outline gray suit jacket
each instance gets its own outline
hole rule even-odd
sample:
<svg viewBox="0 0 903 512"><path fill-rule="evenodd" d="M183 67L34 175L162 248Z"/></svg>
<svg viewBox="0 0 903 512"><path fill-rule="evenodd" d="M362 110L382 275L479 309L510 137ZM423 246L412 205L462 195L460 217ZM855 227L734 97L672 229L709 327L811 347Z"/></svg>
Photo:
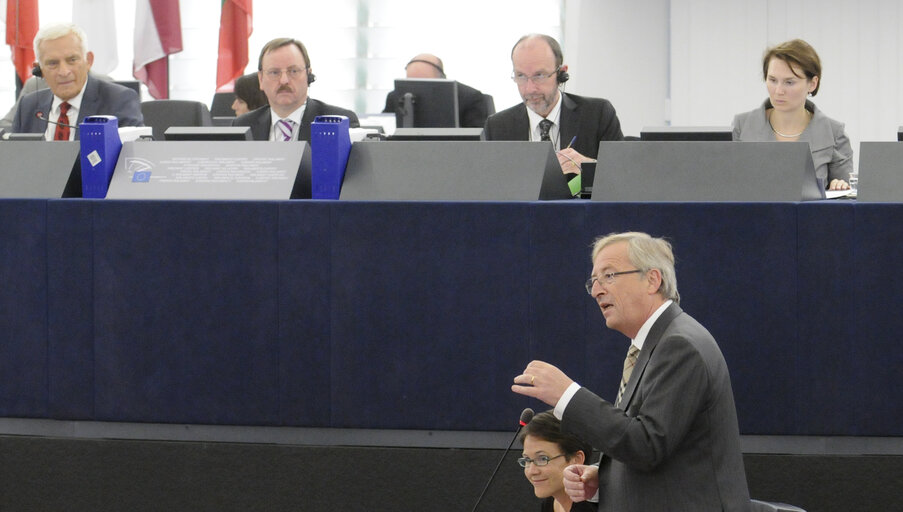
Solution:
<svg viewBox="0 0 903 512"><path fill-rule="evenodd" d="M619 408L582 387L574 396L563 413L562 429L589 442L603 453L599 471L600 483L600 511L635 512L680 511L749 511L750 503L740 445L738 424L728 369L718 346L708 331L673 303L654 323L641 351Z"/></svg>
<svg viewBox="0 0 903 512"><path fill-rule="evenodd" d="M298 140L310 141L311 124L317 116L326 115L341 115L349 118L350 127L359 127L359 120L355 113L349 110L327 104L315 99L309 98L299 127ZM263 141L269 140L270 130L272 125L270 105L266 105L235 118L232 122L232 126L250 126L254 140Z"/></svg>
<svg viewBox="0 0 903 512"><path fill-rule="evenodd" d="M562 102L559 133L564 148L576 134L577 140L572 147L582 155L595 159L598 154L599 141L618 141L624 139L615 110L611 103L606 99L585 97L561 92ZM519 104L488 117L484 130L485 140L530 140L530 131L529 120L525 104Z"/></svg>
<svg viewBox="0 0 903 512"><path fill-rule="evenodd" d="M101 115L116 115L120 127L129 126L143 126L143 118L137 93L132 89L113 83L97 79L89 75L87 81L77 120L72 124L77 126L86 116ZM12 131L16 133L44 133L48 122L35 116L40 111L45 117L49 115L53 100L53 95L51 89L44 89L28 94L22 98L13 120ZM80 138L76 131L76 139Z"/></svg>
<svg viewBox="0 0 903 512"><path fill-rule="evenodd" d="M825 186L829 185L831 180L838 179L849 181L849 175L853 168L853 151L848 138L844 132L844 124L827 117L810 101L806 101L806 109L813 113L809 124L798 139L809 143L817 178L824 180ZM776 140L766 115L766 110L773 107L767 98L760 107L749 112L736 115L733 121L733 140L759 142Z"/></svg>

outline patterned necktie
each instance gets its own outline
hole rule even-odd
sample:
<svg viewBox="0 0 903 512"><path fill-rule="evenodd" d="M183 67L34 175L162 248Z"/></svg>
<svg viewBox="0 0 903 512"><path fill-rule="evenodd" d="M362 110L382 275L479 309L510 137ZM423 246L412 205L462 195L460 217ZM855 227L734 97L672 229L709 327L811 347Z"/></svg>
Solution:
<svg viewBox="0 0 903 512"><path fill-rule="evenodd" d="M541 141L551 141L550 134L550 130L553 125L553 123L547 119L543 119L539 124Z"/></svg>
<svg viewBox="0 0 903 512"><path fill-rule="evenodd" d="M289 119L282 119L276 122L276 126L277 132L276 136L276 140L281 141L289 141L293 139L293 127L295 123Z"/></svg>
<svg viewBox="0 0 903 512"><path fill-rule="evenodd" d="M619 407L624 391L625 393L626 388L634 367L636 363L639 350L637 347L631 344L624 362L622 377L615 405Z"/></svg>
<svg viewBox="0 0 903 512"><path fill-rule="evenodd" d="M70 134L69 119L67 114L70 107L70 105L67 101L60 104L60 114L57 120L57 124L55 129L54 140L61 141L68 141Z"/></svg>

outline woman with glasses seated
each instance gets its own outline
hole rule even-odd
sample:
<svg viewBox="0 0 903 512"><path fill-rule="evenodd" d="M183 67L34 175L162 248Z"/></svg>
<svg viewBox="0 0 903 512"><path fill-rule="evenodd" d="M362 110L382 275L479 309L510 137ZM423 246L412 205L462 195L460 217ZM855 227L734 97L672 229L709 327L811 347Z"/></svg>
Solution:
<svg viewBox="0 0 903 512"><path fill-rule="evenodd" d="M813 47L801 39L795 39L781 44L767 50L763 58L762 71L769 96L762 105L752 111L736 115L733 122L733 139L737 141L803 141L808 142L816 172L816 177L825 181L825 187L831 190L847 190L850 173L853 169L853 152L849 139L844 131L844 124L826 116L807 97L816 95L820 87L821 65L819 57Z"/></svg>
<svg viewBox="0 0 903 512"><path fill-rule="evenodd" d="M520 437L523 444L523 455L517 462L524 468L524 475L533 486L535 495L543 499L540 511L545 512L576 512L597 511L596 504L589 502L573 503L564 488L563 472L566 467L572 464L585 464L592 452L592 446L569 434L562 433L559 420L549 411L534 416L524 429Z"/></svg>

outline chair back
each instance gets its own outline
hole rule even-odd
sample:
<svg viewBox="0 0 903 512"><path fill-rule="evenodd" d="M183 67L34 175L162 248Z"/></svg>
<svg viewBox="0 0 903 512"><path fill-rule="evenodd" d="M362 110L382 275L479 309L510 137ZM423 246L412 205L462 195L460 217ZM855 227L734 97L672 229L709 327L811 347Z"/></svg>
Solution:
<svg viewBox="0 0 903 512"><path fill-rule="evenodd" d="M235 92L216 92L213 97L210 108L210 112L213 117L235 117L235 113L232 108L232 104L235 99Z"/></svg>
<svg viewBox="0 0 903 512"><path fill-rule="evenodd" d="M145 125L152 127L154 140L164 140L164 134L166 129L172 126L212 126L211 114L207 106L201 102L186 100L167 100L142 101L141 106Z"/></svg>

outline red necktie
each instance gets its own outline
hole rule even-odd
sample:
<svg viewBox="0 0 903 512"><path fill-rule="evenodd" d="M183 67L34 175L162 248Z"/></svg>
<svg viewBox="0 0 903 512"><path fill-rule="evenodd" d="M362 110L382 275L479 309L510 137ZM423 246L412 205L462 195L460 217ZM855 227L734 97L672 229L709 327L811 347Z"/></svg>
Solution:
<svg viewBox="0 0 903 512"><path fill-rule="evenodd" d="M63 102L60 106L60 112L55 131L54 140L61 140L68 141L70 133L69 121L67 113L70 107L69 102Z"/></svg>

